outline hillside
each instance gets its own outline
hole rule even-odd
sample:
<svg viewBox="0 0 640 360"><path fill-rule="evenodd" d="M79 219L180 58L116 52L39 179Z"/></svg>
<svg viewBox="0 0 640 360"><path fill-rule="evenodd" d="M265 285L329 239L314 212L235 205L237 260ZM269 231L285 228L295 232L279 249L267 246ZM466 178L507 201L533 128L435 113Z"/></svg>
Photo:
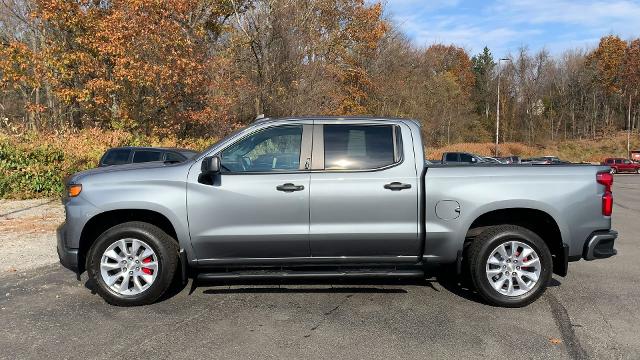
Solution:
<svg viewBox="0 0 640 360"><path fill-rule="evenodd" d="M606 157L627 157L626 150L627 135L623 131L609 137L593 140L576 140L557 142L559 143L540 144L531 146L521 143L504 143L499 145L499 156L516 155L523 157L530 157L550 155L554 155L560 158L574 162L600 162ZM474 153L485 156L494 156L495 143L459 143L443 147L431 149L427 147L427 158L439 160L443 152L454 151L461 151ZM640 134L633 134L631 138L631 150L640 149Z"/></svg>

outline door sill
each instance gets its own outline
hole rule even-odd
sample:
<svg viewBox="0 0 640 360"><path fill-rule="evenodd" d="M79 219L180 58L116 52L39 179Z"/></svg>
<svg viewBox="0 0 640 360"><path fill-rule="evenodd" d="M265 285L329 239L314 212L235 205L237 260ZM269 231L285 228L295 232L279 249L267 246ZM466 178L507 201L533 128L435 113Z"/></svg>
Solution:
<svg viewBox="0 0 640 360"><path fill-rule="evenodd" d="M254 280L277 279L345 279L390 278L424 278L425 275L422 269L414 268L416 269L353 269L319 270L315 271L311 270L297 270L293 269L285 270L244 270L221 272L204 272L197 275L197 280Z"/></svg>
<svg viewBox="0 0 640 360"><path fill-rule="evenodd" d="M300 257L278 258L227 258L199 259L197 263L199 268L224 267L244 267L248 266L265 267L298 266L313 266L318 265L322 266L331 265L395 265L401 264L410 265L419 263L419 258L416 256L377 256L373 257L365 256L343 256L341 257Z"/></svg>

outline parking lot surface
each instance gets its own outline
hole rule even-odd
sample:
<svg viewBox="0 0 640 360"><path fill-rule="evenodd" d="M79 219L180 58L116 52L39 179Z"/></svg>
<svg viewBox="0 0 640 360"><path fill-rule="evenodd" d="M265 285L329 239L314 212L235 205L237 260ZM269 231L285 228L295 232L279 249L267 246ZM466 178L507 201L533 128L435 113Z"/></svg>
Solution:
<svg viewBox="0 0 640 360"><path fill-rule="evenodd" d="M0 274L0 359L46 358L51 359L205 358L272 359L328 358L334 359L479 358L547 358L592 359L613 358L640 359L640 247L637 242L640 231L640 175L621 175L615 177L613 227L621 233L617 242L618 256L606 260L571 263L568 277L555 277L542 299L523 309L503 309L483 304L475 294L442 277L412 282L392 280L362 283L327 283L189 284L177 294L151 306L132 308L117 308L109 305L91 291L85 273L78 282L74 274L55 264Z"/></svg>

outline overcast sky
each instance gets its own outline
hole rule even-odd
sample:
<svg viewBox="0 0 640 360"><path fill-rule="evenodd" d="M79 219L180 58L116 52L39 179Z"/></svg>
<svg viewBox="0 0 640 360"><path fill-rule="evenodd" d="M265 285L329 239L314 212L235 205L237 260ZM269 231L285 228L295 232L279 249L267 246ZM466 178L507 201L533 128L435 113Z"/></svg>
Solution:
<svg viewBox="0 0 640 360"><path fill-rule="evenodd" d="M640 1L622 0L602 1L538 0L498 0L476 1L448 0L386 0L387 13L413 41L416 45L425 46L435 43L455 44L463 47L473 54L479 53L486 44L491 50L495 57L502 57L524 45L535 51L545 47L553 54L558 54L569 48L589 48L595 46L602 35L616 34L625 39L640 37Z"/></svg>

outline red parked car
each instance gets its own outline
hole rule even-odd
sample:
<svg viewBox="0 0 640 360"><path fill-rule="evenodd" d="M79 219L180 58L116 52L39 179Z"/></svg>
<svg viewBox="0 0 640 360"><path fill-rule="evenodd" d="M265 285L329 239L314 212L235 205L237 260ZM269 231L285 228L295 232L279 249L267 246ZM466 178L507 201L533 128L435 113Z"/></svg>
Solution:
<svg viewBox="0 0 640 360"><path fill-rule="evenodd" d="M640 164L635 163L630 160L622 158L608 158L601 164L606 165L611 167L613 173L636 173L640 174Z"/></svg>

